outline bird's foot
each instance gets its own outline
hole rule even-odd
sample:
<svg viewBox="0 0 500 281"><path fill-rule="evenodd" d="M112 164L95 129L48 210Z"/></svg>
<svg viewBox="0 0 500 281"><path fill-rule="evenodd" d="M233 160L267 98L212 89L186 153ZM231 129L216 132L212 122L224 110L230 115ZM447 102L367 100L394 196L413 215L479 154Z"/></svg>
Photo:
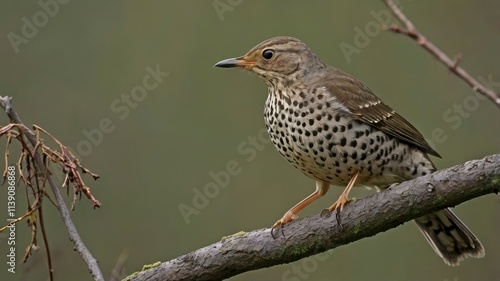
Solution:
<svg viewBox="0 0 500 281"><path fill-rule="evenodd" d="M342 193L342 194L336 202L330 207L323 210L320 214L322 217L327 215L329 216L335 209L336 213L336 219L337 223L343 231L343 227L341 223L340 214L342 211L344 207L350 200L347 196L346 194Z"/></svg>
<svg viewBox="0 0 500 281"><path fill-rule="evenodd" d="M334 210L336 210L336 217L337 223L341 229L342 231L343 229L343 225L342 227L340 216L340 212L342 212L344 205L348 203L349 201L348 195L350 191L354 185L359 174L359 171L355 171L347 186L340 196L338 200L330 207L327 209L325 209L321 212L321 216L325 215L326 213L330 213Z"/></svg>
<svg viewBox="0 0 500 281"><path fill-rule="evenodd" d="M280 231L281 229L281 233L283 237L284 235L283 228L284 224L285 224L297 218L297 216L289 211L290 212L285 213L285 215L272 226L271 231L271 236L275 239L277 238Z"/></svg>

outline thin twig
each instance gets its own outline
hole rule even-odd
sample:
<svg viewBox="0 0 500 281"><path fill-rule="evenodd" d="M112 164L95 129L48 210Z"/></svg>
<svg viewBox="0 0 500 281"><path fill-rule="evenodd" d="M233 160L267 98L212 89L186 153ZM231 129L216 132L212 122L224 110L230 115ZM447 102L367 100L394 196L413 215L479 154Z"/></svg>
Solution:
<svg viewBox="0 0 500 281"><path fill-rule="evenodd" d="M47 239L47 235L46 233L44 224L43 219L43 215L42 208L38 208L39 217L40 221L40 226L42 233L43 241L45 246L47 250L46 252L47 254L47 263L49 274L50 280L52 281L54 280L53 271L52 260L50 252L49 244ZM39 196L43 197L42 195Z"/></svg>
<svg viewBox="0 0 500 281"><path fill-rule="evenodd" d="M94 279L95 280L104 281L104 278L95 258L92 255L83 242L78 233L74 224L71 219L70 215L64 200L52 176L48 174L47 177L47 181L49 184L57 202L62 219L67 227L70 238L75 243L75 249L86 263ZM34 162L36 171L40 173L46 171L44 163L40 154L33 149L38 143L35 134L25 126L23 125L22 133L27 137L28 141L26 144L33 153ZM0 106L4 109L12 123L23 124L17 113L13 108L10 102L11 98L7 96L3 97L0 96Z"/></svg>
<svg viewBox="0 0 500 281"><path fill-rule="evenodd" d="M32 209L20 217L15 219L11 221L6 225L4 227L0 228L0 232L4 231L8 227L18 222L23 220L25 218L29 216L34 212L36 211L36 209Z"/></svg>
<svg viewBox="0 0 500 281"><path fill-rule="evenodd" d="M129 255L129 251L128 249L124 249L119 256L114 267L111 272L111 275L109 281L116 281L121 280L126 276L123 276L124 267Z"/></svg>
<svg viewBox="0 0 500 281"><path fill-rule="evenodd" d="M43 153L53 159L54 162L60 162L66 175L65 179L62 186L67 188L70 181L74 186L74 195L71 210L74 210L78 195L85 194L92 203L95 208L99 208L102 204L90 193L90 188L86 186L80 174L76 168L80 168L82 172L91 175L95 180L99 178L99 175L93 173L81 165L78 159L74 156L70 150L48 132L39 126L33 124L33 128L36 130L37 145L41 144ZM40 137L40 131L47 135L60 147L61 153L46 146L42 144L43 141Z"/></svg>
<svg viewBox="0 0 500 281"><path fill-rule="evenodd" d="M491 89L486 87L462 68L458 65L461 61L461 54L456 59L452 59L431 42L424 37L416 28L414 24L409 20L392 0L384 0L385 3L390 9L394 15L406 28L402 28L394 24L388 28L393 32L405 35L415 40L421 46L431 54L439 61L443 63L449 70L464 81L475 91L480 93L488 98L500 107L500 95Z"/></svg>

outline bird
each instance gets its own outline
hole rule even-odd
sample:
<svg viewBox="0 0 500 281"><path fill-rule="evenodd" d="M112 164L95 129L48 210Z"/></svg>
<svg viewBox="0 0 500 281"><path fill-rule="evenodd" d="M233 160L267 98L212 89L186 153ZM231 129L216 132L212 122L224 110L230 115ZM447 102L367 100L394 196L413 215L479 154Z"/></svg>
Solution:
<svg viewBox="0 0 500 281"><path fill-rule="evenodd" d="M271 235L275 238L274 231L296 218L299 211L326 193L331 186L346 186L337 201L327 209L323 210L322 214L336 211L338 215L349 201L349 193L354 186L375 187L381 191L394 184L435 172L436 167L428 155L441 157L426 141L421 133L411 124L377 96L357 78L325 63L302 41L294 37L280 36L265 40L248 51L245 55L220 61L213 67L230 68L239 67L254 73L264 81L269 89L264 109L264 120L269 137L280 155L290 164L317 183L315 191L291 208L272 226ZM455 266L468 257L482 258L485 253L483 244L449 208L414 219L416 224L433 249L447 265Z"/></svg>

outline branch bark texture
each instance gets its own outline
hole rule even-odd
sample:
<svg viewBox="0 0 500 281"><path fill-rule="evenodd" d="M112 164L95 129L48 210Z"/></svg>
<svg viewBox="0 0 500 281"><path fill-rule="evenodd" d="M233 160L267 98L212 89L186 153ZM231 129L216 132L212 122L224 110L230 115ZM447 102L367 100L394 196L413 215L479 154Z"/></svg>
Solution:
<svg viewBox="0 0 500 281"><path fill-rule="evenodd" d="M223 238L221 241L168 261L129 277L128 280L221 280L248 271L291 262L341 246L385 231L418 217L447 207L451 207L480 196L498 192L500 188L500 154L496 154L439 171L392 187L386 190L347 204L340 216L342 221L343 229L338 226L334 215L329 217L311 216L287 223L284 227L284 235L275 239L271 238L270 228L256 230Z"/></svg>

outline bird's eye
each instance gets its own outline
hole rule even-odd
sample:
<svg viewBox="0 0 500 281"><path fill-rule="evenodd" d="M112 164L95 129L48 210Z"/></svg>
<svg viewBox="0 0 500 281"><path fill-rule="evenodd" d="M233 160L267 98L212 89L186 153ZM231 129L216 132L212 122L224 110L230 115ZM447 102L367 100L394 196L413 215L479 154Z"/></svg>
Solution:
<svg viewBox="0 0 500 281"><path fill-rule="evenodd" d="M274 50L270 49L265 49L262 53L262 57L263 55L264 59L269 60L274 56Z"/></svg>

